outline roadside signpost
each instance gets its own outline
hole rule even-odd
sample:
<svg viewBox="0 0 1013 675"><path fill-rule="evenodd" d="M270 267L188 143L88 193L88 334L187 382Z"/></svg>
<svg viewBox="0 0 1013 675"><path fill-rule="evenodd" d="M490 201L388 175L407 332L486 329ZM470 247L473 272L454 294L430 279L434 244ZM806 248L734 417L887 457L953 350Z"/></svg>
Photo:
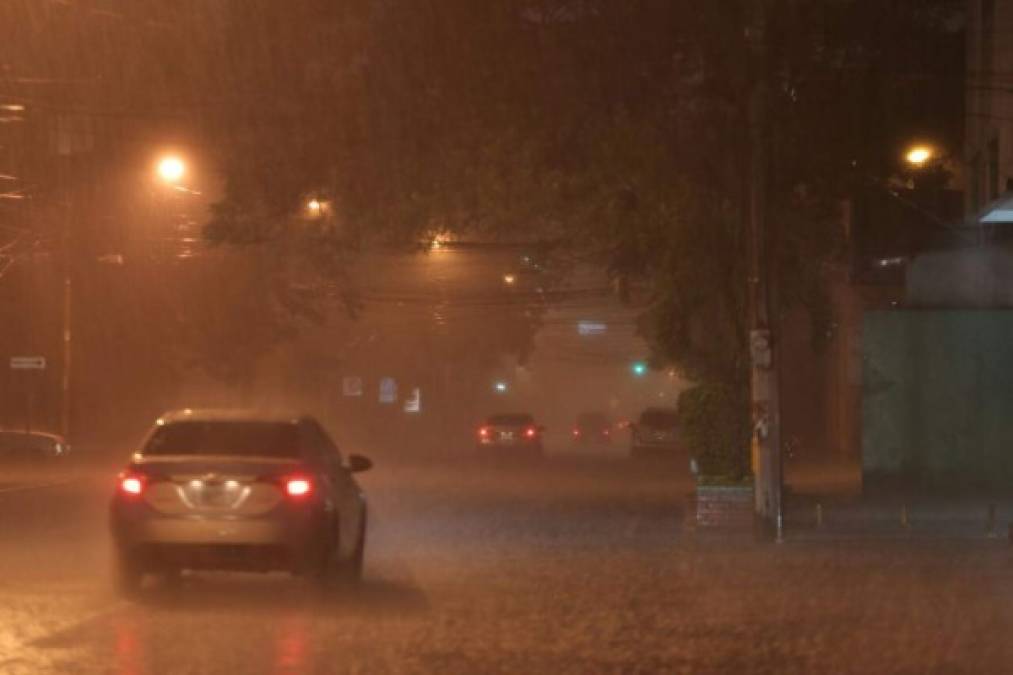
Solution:
<svg viewBox="0 0 1013 675"><path fill-rule="evenodd" d="M405 413L421 413L421 392L420 388L416 387L412 391L411 396L404 401L403 409Z"/></svg>
<svg viewBox="0 0 1013 675"><path fill-rule="evenodd" d="M363 385L362 378L358 376L345 376L343 379L343 395L349 397L358 397L363 395Z"/></svg>
<svg viewBox="0 0 1013 675"><path fill-rule="evenodd" d="M393 378L385 377L380 380L379 387L379 394L378 399L381 404L391 404L396 403L398 395L396 380Z"/></svg>
<svg viewBox="0 0 1013 675"><path fill-rule="evenodd" d="M43 371L46 367L46 358L43 356L14 356L10 358L10 367L13 370L28 371ZM28 372L26 396L25 434L31 433L33 412L34 384L35 377Z"/></svg>
<svg viewBox="0 0 1013 675"><path fill-rule="evenodd" d="M46 367L46 358L42 356L15 356L10 358L10 368L13 370L44 370Z"/></svg>

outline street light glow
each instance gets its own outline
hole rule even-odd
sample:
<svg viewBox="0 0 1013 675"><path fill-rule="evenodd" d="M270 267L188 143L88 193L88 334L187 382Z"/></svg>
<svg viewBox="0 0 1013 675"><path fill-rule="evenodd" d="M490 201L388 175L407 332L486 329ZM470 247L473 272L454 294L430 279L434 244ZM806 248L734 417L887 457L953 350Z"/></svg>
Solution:
<svg viewBox="0 0 1013 675"><path fill-rule="evenodd" d="M908 163L914 166L919 167L925 164L928 160L932 158L933 154L931 149L925 146L917 146L910 149L906 155L905 158Z"/></svg>
<svg viewBox="0 0 1013 675"><path fill-rule="evenodd" d="M311 215L319 215L321 212L323 207L321 202L316 199L312 199L308 202L307 207Z"/></svg>
<svg viewBox="0 0 1013 675"><path fill-rule="evenodd" d="M507 273L503 277L503 281L508 285L513 285L516 280L516 275Z"/></svg>
<svg viewBox="0 0 1013 675"><path fill-rule="evenodd" d="M157 172L160 178L165 181L171 183L175 183L181 179L185 173L185 164L181 158L174 156L171 156L161 159L158 165Z"/></svg>

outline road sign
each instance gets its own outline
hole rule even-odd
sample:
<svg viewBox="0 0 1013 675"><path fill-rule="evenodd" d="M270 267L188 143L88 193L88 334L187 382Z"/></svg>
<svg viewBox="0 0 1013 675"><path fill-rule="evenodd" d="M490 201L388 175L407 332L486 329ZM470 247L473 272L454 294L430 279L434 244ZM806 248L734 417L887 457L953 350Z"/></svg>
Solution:
<svg viewBox="0 0 1013 675"><path fill-rule="evenodd" d="M391 404L397 402L397 384L395 378L385 377L380 380L379 389L379 402L385 404Z"/></svg>
<svg viewBox="0 0 1013 675"><path fill-rule="evenodd" d="M362 378L357 376L345 376L343 379L343 396L354 397L362 396L363 388Z"/></svg>
<svg viewBox="0 0 1013 675"><path fill-rule="evenodd" d="M607 332L608 327L606 323L598 321L582 321L584 320L578 322L577 327L578 333L583 336L599 335Z"/></svg>
<svg viewBox="0 0 1013 675"><path fill-rule="evenodd" d="M37 369L41 370L46 368L46 359L42 356L16 356L10 358L10 368L18 370Z"/></svg>
<svg viewBox="0 0 1013 675"><path fill-rule="evenodd" d="M404 412L409 413L417 413L421 412L421 395L420 388L417 387L412 390L412 395L405 400L403 407Z"/></svg>

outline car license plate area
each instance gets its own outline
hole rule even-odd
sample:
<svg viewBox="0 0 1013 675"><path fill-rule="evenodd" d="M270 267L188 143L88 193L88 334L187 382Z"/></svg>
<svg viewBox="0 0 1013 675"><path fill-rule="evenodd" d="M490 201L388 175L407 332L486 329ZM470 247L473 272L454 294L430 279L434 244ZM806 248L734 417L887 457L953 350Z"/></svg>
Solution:
<svg viewBox="0 0 1013 675"><path fill-rule="evenodd" d="M247 490L242 484L236 481L209 481L193 480L186 484L183 491L187 502L194 507L210 509L226 509L235 507L240 501Z"/></svg>
<svg viewBox="0 0 1013 675"><path fill-rule="evenodd" d="M201 506L208 507L225 507L231 504L230 496L224 485L218 484L205 484L199 494L199 502Z"/></svg>
<svg viewBox="0 0 1013 675"><path fill-rule="evenodd" d="M499 438L501 442L505 442L509 443L514 441L514 433L511 431L503 431L499 433Z"/></svg>

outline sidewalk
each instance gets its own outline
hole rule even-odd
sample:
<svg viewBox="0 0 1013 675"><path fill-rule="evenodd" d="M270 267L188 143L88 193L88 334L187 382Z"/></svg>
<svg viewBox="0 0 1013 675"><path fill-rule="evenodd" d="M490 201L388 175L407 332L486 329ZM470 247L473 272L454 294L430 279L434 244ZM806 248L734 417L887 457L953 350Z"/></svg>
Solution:
<svg viewBox="0 0 1013 675"><path fill-rule="evenodd" d="M784 537L788 540L836 538L950 538L1006 540L1013 517L1013 489L1006 494L945 494L941 492L902 490L876 491L862 490L860 469L856 464L827 462L818 464L788 467L784 503Z"/></svg>

